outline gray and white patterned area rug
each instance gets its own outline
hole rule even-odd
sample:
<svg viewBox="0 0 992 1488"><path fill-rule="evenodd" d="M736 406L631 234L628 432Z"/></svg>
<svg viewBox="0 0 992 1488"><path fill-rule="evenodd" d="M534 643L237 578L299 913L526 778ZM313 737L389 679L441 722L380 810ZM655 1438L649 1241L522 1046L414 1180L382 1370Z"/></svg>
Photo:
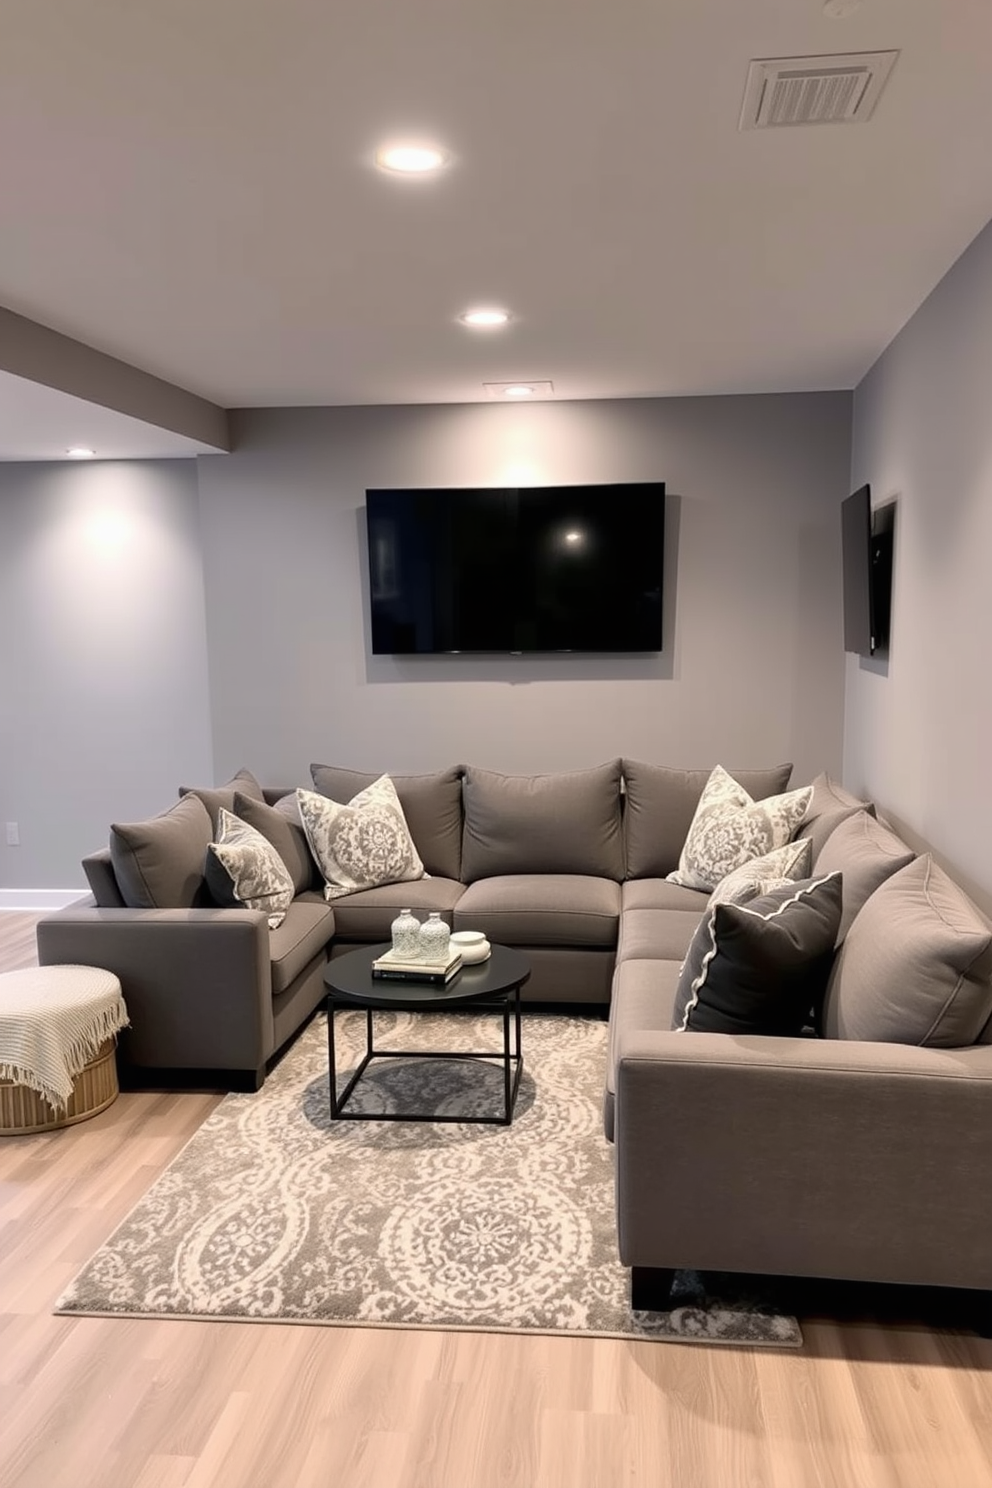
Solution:
<svg viewBox="0 0 992 1488"><path fill-rule="evenodd" d="M229 1094L57 1301L62 1313L602 1335L613 1337L795 1347L803 1342L797 1322L760 1299L711 1295L696 1273L679 1273L671 1312L632 1312L615 1238L612 1149L602 1134L601 1107L607 1029L600 1020L527 1014L523 1024L524 1071L512 1126L330 1120L324 1014L309 1025L255 1095ZM438 1114L496 1114L502 1109L502 1070L487 1062L405 1059L370 1065L352 1098L368 1110L426 1109ZM376 1017L378 1046L494 1049L499 1025L490 1016L383 1013ZM337 1015L339 1071L364 1048L364 1014Z"/></svg>

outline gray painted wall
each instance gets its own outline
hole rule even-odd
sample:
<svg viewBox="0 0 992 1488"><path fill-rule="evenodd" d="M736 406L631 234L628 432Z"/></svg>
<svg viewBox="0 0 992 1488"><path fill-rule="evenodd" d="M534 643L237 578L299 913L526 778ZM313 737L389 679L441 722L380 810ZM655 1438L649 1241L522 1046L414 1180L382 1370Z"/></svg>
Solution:
<svg viewBox="0 0 992 1488"><path fill-rule="evenodd" d="M850 393L558 404L242 411L234 420L235 454L199 461L216 779L245 764L267 783L306 783L311 760L380 770L419 771L462 760L509 772L579 768L622 754L677 765L764 765L792 758L797 784L823 768L841 769L843 690L839 509L850 472ZM523 484L665 479L669 494L665 651L653 658L373 658L369 652L362 508L366 486Z"/></svg>
<svg viewBox="0 0 992 1488"><path fill-rule="evenodd" d="M110 821L139 818L170 805L179 783L209 782L211 775L206 639L195 464L191 460L60 465L0 465L0 888L63 889L85 884L79 860L87 852L106 843ZM7 847L2 823L19 822L21 845Z"/></svg>
<svg viewBox="0 0 992 1488"><path fill-rule="evenodd" d="M988 910L992 908L992 792L989 788L989 741L992 736L992 583L989 564L992 557L992 224L961 257L862 382L855 394L853 485L870 480L874 503L896 501L895 561L891 647L887 666L846 658L844 773L845 783L876 798L915 845L928 844Z"/></svg>

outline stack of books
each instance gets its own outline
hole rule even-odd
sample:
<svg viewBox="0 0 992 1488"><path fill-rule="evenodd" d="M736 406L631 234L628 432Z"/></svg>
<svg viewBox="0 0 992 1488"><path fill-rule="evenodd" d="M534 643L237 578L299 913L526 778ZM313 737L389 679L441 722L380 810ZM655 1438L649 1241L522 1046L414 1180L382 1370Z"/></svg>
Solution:
<svg viewBox="0 0 992 1488"><path fill-rule="evenodd" d="M440 985L447 983L461 969L462 957L458 948L452 948L444 960L413 960L399 956L391 949L372 962L372 974L374 978L408 981Z"/></svg>

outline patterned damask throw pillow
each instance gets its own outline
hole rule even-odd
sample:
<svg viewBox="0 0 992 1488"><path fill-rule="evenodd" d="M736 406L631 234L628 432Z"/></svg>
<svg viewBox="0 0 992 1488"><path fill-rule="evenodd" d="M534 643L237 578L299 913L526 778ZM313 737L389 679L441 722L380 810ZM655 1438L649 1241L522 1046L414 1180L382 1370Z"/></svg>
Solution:
<svg viewBox="0 0 992 1488"><path fill-rule="evenodd" d="M668 880L686 887L712 892L729 873L749 861L788 843L804 818L812 793L812 786L755 801L724 768L718 765L712 771L698 803L680 859L678 869L668 875Z"/></svg>
<svg viewBox="0 0 992 1488"><path fill-rule="evenodd" d="M750 860L734 870L719 882L710 895L709 907L722 903L741 904L793 882L809 877L812 865L812 843L805 839L791 842L764 855Z"/></svg>
<svg viewBox="0 0 992 1488"><path fill-rule="evenodd" d="M277 851L261 833L222 806L219 810L216 837L207 850L204 875L213 900L223 907L246 907L267 912L269 929L276 929L282 922L295 894L293 879Z"/></svg>
<svg viewBox="0 0 992 1488"><path fill-rule="evenodd" d="M385 774L344 804L300 787L296 792L300 815L312 852L325 879L325 897L330 901L345 894L390 883L410 881L428 876L413 841L392 780Z"/></svg>

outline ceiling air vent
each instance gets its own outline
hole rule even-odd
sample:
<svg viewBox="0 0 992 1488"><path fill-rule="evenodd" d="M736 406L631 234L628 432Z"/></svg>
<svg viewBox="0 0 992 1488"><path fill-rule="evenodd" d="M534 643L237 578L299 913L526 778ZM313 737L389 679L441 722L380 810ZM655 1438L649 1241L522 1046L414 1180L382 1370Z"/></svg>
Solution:
<svg viewBox="0 0 992 1488"><path fill-rule="evenodd" d="M739 129L771 128L813 124L859 122L869 119L899 51L881 51L868 53L754 60L750 63Z"/></svg>

